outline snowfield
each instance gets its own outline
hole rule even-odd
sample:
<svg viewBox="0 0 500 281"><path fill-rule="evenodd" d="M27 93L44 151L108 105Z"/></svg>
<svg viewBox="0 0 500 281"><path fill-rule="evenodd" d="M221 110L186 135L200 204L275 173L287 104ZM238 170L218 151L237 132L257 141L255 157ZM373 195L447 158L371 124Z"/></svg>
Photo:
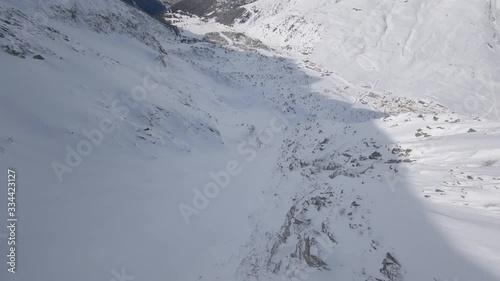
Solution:
<svg viewBox="0 0 500 281"><path fill-rule="evenodd" d="M500 119L497 109L500 103L495 94L500 84L500 60L498 53L500 39L499 6L498 1L430 1L426 0L408 1L383 0L374 2L369 0L349 1L324 1L260 0L248 7L253 14L245 25L239 28L269 44L293 52L298 59L312 61L348 81L361 85L368 85L379 91L386 91L417 98L428 97L440 102L458 112L471 115L486 115L490 118ZM493 103L496 108L492 111Z"/></svg>
<svg viewBox="0 0 500 281"><path fill-rule="evenodd" d="M168 15L180 32L117 0L74 0L24 1L5 0L0 5L0 169L15 168L18 175L16 200L18 219L16 274L0 269L0 280L111 280L120 281L143 280L286 280L425 281L500 280L500 162L499 73L498 1L344 1L260 0L245 6L250 12L248 21L229 27L204 18L177 13ZM0 231L0 253L8 253L6 229ZM1 200L0 209L7 210L7 200ZM7 222L7 212L1 212L1 220Z"/></svg>

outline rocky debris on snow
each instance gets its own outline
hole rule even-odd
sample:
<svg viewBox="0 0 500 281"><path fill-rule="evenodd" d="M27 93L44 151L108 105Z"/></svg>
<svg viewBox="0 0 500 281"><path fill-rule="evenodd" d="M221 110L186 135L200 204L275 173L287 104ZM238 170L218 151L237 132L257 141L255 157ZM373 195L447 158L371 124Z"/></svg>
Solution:
<svg viewBox="0 0 500 281"><path fill-rule="evenodd" d="M387 253L385 258L382 263L383 267L380 269L380 273L381 273L390 280L393 281L402 281L403 279L403 275L404 273L401 265L397 259L390 253Z"/></svg>
<svg viewBox="0 0 500 281"><path fill-rule="evenodd" d="M421 128L417 130L417 133L415 133L416 138L417 137L422 137L420 136L426 137L430 137L431 135L425 132L424 132L422 128Z"/></svg>
<svg viewBox="0 0 500 281"><path fill-rule="evenodd" d="M253 50L258 49L265 50L269 50L269 48L259 40L251 38L244 34L239 32L225 31L220 32L209 32L204 35L203 40L209 42L222 46L231 46L236 47L240 49L247 50Z"/></svg>
<svg viewBox="0 0 500 281"><path fill-rule="evenodd" d="M369 159L376 160L380 159L382 156L382 154L380 152L376 151L372 153L369 157Z"/></svg>

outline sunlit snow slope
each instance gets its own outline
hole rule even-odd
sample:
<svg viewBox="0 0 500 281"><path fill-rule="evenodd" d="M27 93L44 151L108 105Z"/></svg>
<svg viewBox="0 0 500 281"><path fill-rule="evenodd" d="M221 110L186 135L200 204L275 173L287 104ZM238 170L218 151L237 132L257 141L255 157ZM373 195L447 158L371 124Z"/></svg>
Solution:
<svg viewBox="0 0 500 281"><path fill-rule="evenodd" d="M429 97L450 107L456 112L500 119L498 109L500 102L497 95L500 84L500 3L496 0L477 0L440 1L424 0L406 1L384 0L379 1L361 0L354 1L298 0L261 0L247 7L252 13L251 19L240 28L271 45L283 48L292 52L301 60L311 60L323 68L333 71L333 77L381 91L395 92L399 95L418 97Z"/></svg>

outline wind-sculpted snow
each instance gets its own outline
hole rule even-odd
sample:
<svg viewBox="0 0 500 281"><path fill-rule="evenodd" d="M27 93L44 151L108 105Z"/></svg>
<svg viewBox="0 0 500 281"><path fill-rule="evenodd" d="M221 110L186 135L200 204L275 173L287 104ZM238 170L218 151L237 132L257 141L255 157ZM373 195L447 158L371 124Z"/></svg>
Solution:
<svg viewBox="0 0 500 281"><path fill-rule="evenodd" d="M306 54L317 49L315 40L310 49L301 49L292 41L287 51L266 44L268 28L246 32L181 13L170 14L182 31L179 37L173 29L118 0L94 1L8 1L0 3L0 100L0 167L15 167L19 174L19 269L14 276L0 270L0 280L319 280L392 281L498 280L500 214L498 165L500 157L498 142L500 124L478 109L474 118L467 117L445 103L423 94L415 97L384 89L362 79L353 81L342 76L343 66L325 65ZM307 20L307 25L290 28L303 32L314 27L305 12L279 24L279 30ZM288 1L278 1L273 9L258 12L264 21L290 9ZM0 250L6 236L0 231ZM319 8L319 2L302 8Z"/></svg>

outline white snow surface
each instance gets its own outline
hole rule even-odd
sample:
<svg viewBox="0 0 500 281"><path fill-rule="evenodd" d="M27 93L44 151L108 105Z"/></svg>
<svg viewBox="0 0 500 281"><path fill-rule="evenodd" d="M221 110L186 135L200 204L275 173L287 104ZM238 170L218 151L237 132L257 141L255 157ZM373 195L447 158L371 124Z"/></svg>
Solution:
<svg viewBox="0 0 500 281"><path fill-rule="evenodd" d="M313 61L341 78L358 85L368 85L380 91L387 91L410 97L429 97L463 114L474 115L481 114L491 118L500 119L497 109L500 105L496 95L500 84L500 59L498 55L500 39L500 2L487 0L472 0L440 1L420 0L406 1L384 0L377 1L365 0L347 1L307 0L261 0L249 5L253 15L242 28L250 35L258 38L271 45L291 51L300 59Z"/></svg>
<svg viewBox="0 0 500 281"><path fill-rule="evenodd" d="M15 275L1 268L0 280L107 280L251 280L458 281L467 280L500 281L500 121L498 117L498 1L380 1L260 0L247 6L253 13L248 22L230 27L193 17L177 15L182 37L149 16L117 0L4 0L0 4L0 168L5 174L9 167L17 170L17 263ZM6 229L0 230L0 253L7 253ZM0 209L7 211L6 188L1 195ZM103 124L112 124L111 132L105 132ZM5 223L8 215L2 210L0 218ZM187 205L194 213L186 216ZM103 137L89 140L88 135Z"/></svg>

